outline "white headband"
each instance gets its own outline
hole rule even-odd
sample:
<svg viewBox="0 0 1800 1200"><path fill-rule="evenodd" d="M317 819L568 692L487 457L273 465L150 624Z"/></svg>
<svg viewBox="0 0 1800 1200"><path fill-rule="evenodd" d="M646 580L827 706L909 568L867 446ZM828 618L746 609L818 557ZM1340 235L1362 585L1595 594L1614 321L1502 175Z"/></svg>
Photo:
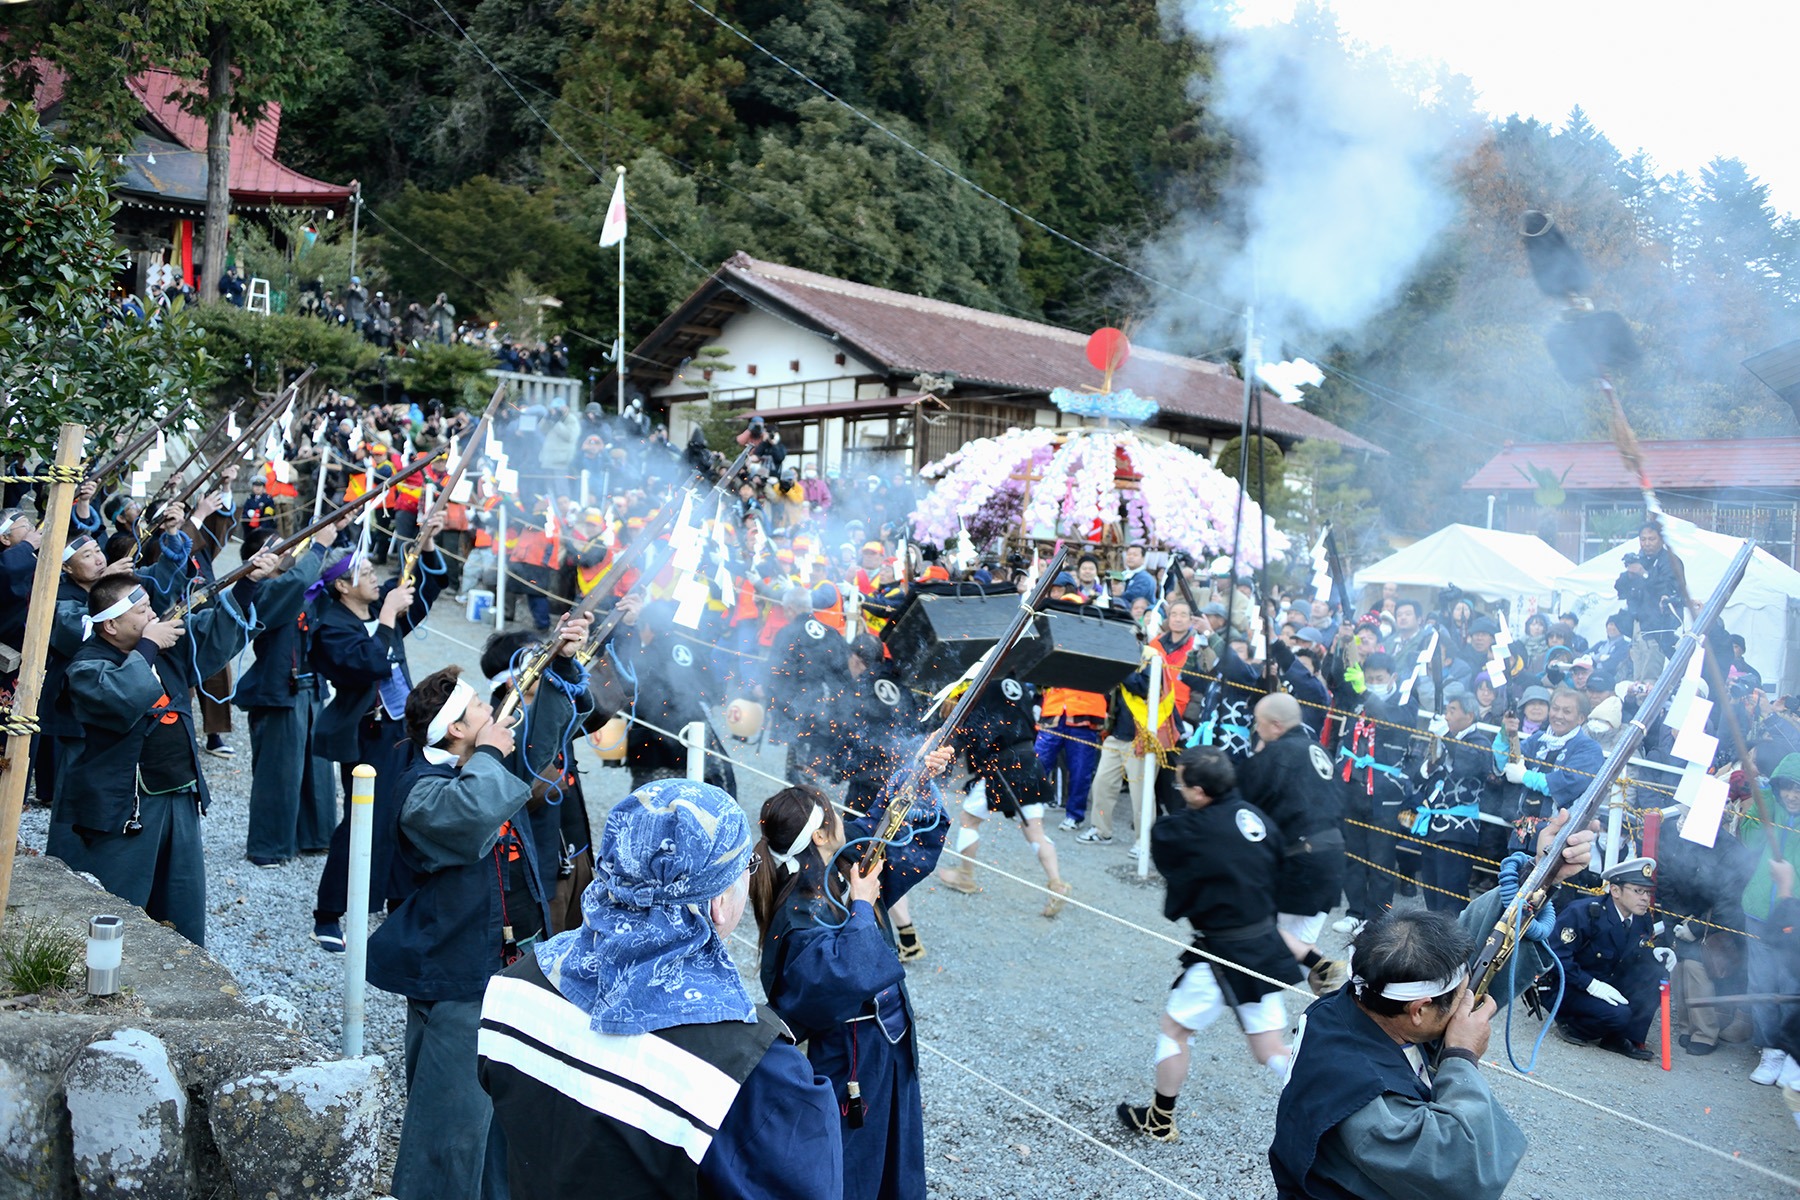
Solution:
<svg viewBox="0 0 1800 1200"><path fill-rule="evenodd" d="M93 632L101 623L119 617L130 611L138 603L147 599L147 594L141 586L132 588L128 593L100 613L82 616L83 634L81 640L86 641L91 637Z"/></svg>
<svg viewBox="0 0 1800 1200"><path fill-rule="evenodd" d="M773 860L790 873L798 872L798 857L809 843L813 835L821 828L824 818L824 810L822 806L815 805L797 837L785 853L772 853Z"/></svg>
<svg viewBox="0 0 1800 1200"><path fill-rule="evenodd" d="M451 694L429 724L427 732L427 746L433 746L447 737L449 724L461 719L476 696L474 689L459 677Z"/></svg>
<svg viewBox="0 0 1800 1200"><path fill-rule="evenodd" d="M0 515L0 535L4 535L14 522L19 519L22 514L16 512L12 512L4 515Z"/></svg>
<svg viewBox="0 0 1800 1200"><path fill-rule="evenodd" d="M80 535L66 545L62 552L61 561L66 564L75 554L80 552L88 545L95 544L94 539L86 535Z"/></svg>
<svg viewBox="0 0 1800 1200"><path fill-rule="evenodd" d="M1469 978L1469 970L1467 964L1459 964L1456 970L1447 976L1432 981L1399 982L1388 984L1380 993L1384 998L1403 1003L1421 999L1433 999L1459 989ZM1353 975L1351 980L1360 995L1367 982L1358 975ZM1353 952L1346 964L1353 962Z"/></svg>
<svg viewBox="0 0 1800 1200"><path fill-rule="evenodd" d="M503 685L509 685L513 683L513 670L509 667L488 679L489 689L496 689Z"/></svg>

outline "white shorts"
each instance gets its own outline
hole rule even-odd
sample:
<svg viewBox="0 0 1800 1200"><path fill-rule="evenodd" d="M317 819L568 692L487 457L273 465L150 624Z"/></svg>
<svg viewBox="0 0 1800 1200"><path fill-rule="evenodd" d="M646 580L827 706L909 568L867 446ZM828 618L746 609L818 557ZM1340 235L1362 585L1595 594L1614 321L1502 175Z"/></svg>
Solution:
<svg viewBox="0 0 1800 1200"><path fill-rule="evenodd" d="M1303 944L1315 946L1322 934L1328 913L1321 912L1308 916L1302 916L1284 913L1277 913L1277 926L1280 931L1290 935Z"/></svg>
<svg viewBox="0 0 1800 1200"><path fill-rule="evenodd" d="M1165 1010L1169 1017L1184 1028L1195 1031L1206 1028L1226 1010L1225 998L1208 963L1197 963L1187 968L1169 995ZM1235 1005L1235 1011L1246 1034L1263 1033L1286 1029L1288 1017L1280 992L1270 992L1257 1001Z"/></svg>

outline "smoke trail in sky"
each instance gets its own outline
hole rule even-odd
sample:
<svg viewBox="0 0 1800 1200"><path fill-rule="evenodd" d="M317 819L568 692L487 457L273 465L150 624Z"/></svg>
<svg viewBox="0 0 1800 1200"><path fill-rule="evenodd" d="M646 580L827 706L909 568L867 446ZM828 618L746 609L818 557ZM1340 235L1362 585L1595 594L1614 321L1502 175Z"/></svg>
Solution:
<svg viewBox="0 0 1800 1200"><path fill-rule="evenodd" d="M1254 298L1261 326L1278 335L1349 334L1390 303L1458 210L1449 172L1463 134L1436 99L1445 82L1401 79L1386 61L1345 48L1331 16L1304 3L1294 22L1247 28L1234 25L1212 0L1185 0L1174 19L1215 47L1215 70L1195 85L1204 108L1236 145L1238 164L1217 209L1187 213L1145 251L1156 274L1183 279L1190 291L1239 305ZM1177 338L1201 334L1190 308L1174 300L1151 321L1157 332Z"/></svg>

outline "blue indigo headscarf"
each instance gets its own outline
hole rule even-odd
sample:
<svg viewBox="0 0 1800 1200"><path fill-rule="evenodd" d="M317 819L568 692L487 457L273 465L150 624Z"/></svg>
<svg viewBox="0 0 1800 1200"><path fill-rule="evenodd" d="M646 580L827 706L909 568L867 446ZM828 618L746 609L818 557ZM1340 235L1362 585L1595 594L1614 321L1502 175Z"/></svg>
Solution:
<svg viewBox="0 0 1800 1200"><path fill-rule="evenodd" d="M754 842L747 817L728 793L716 787L682 778L646 783L614 807L605 821L593 880L582 896L583 924L536 946L539 966L564 998L589 1011L591 1028L600 1033L632 1036L684 1024L755 1020L755 1007L708 913L708 901L727 892L745 872Z"/></svg>

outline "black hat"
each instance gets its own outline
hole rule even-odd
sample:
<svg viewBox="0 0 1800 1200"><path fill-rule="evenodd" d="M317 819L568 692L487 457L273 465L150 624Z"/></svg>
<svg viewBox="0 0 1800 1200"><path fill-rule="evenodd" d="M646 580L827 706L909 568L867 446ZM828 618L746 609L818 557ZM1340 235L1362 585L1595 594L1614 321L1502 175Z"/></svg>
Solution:
<svg viewBox="0 0 1800 1200"><path fill-rule="evenodd" d="M1475 634L1484 633L1494 636L1498 636L1499 630L1497 623L1486 617L1475 619L1468 627L1468 634Z"/></svg>
<svg viewBox="0 0 1800 1200"><path fill-rule="evenodd" d="M1610 692L1614 691L1615 683L1612 677L1596 670L1590 674L1583 686L1586 691Z"/></svg>

